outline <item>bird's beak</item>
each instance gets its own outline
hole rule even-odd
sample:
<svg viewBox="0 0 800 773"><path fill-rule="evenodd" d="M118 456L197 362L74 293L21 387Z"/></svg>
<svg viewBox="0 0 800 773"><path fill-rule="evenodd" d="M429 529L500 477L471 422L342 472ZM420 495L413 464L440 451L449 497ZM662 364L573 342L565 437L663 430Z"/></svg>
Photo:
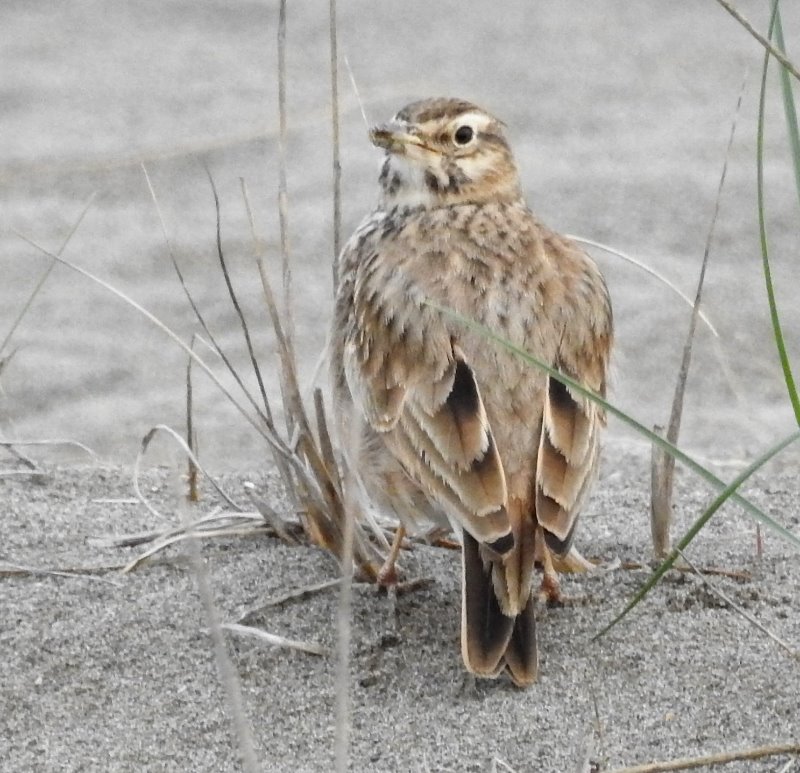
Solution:
<svg viewBox="0 0 800 773"><path fill-rule="evenodd" d="M406 125L398 123L390 123L377 126L370 129L369 136L372 143L377 147L385 149L390 152L395 153L404 153L409 146L419 146L424 147L423 142L416 135L409 133Z"/></svg>

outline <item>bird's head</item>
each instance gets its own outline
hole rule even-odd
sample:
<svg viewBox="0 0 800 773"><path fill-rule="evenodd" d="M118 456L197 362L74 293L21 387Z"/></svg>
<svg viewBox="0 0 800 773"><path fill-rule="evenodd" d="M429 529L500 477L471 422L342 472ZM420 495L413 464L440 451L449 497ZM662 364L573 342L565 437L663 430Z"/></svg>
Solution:
<svg viewBox="0 0 800 773"><path fill-rule="evenodd" d="M500 121L473 104L462 100L439 98L414 102L399 111L389 123L371 128L370 138L374 145L387 151L379 178L385 206L441 207L459 203L478 203L486 201L516 201L521 195L517 169Z"/></svg>

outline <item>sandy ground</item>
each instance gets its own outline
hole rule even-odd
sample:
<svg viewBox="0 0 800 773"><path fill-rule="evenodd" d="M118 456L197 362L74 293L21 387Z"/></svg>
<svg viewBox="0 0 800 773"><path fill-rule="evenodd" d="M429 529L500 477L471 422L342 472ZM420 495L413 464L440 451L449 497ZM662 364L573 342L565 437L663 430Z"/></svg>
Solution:
<svg viewBox="0 0 800 773"><path fill-rule="evenodd" d="M575 604L543 611L539 627L542 656L541 682L523 693L502 679L465 690L458 645L460 587L457 553L420 546L402 560L406 577L432 577L429 587L398 597L395 608L371 586L354 587L350 678L352 771L499 771L577 773L591 760L608 770L618 765L800 740L798 728L800 664L691 575L671 575L628 619L596 643L589 640L619 610L645 577L645 571L618 570L564 580ZM0 637L0 771L231 771L240 769L225 694L219 683L205 615L186 555L173 547L157 561L130 574L106 573L101 578L3 574ZM176 519L175 480L164 470L148 473L142 490L169 517L161 522L132 500L131 471L111 469L55 469L40 485L26 480L0 480L6 528L2 559L31 567L59 569L123 564L142 549L103 549L87 538L159 528ZM318 657L265 646L231 635L227 640L264 770L317 771L332 769L335 724L335 656ZM796 651L800 650L800 575L795 552L768 536L763 561L755 560L753 524L732 512L719 514L688 553L695 564L751 574L752 580L712 577L713 583ZM287 546L269 537L221 540L203 545L203 557L221 619L229 622L260 602L338 576L332 560L315 548ZM587 554L605 560L639 561L648 556L647 504L639 483L645 472L642 459L628 455L623 472L606 469L583 522L580 543ZM332 590L259 613L251 622L272 633L336 648L337 591ZM788 514L787 526L798 532L800 495L795 477L777 474L748 492L759 505ZM677 529L683 531L709 495L681 476ZM774 757L765 763L730 764L725 771L798 771ZM240 498L242 475L225 478L228 491ZM210 513L214 501L206 496L199 510ZM254 475L260 489L272 490L270 482Z"/></svg>
<svg viewBox="0 0 800 773"><path fill-rule="evenodd" d="M794 426L769 328L756 225L754 158L760 49L713 0L674 3L573 0L468 4L454 1L363 2L339 3L339 44L352 66L370 121L384 120L410 99L437 94L470 97L506 120L532 207L552 227L607 243L641 258L693 296L737 97L749 70L711 251L704 308L720 335L699 331L681 442L697 456L718 461L725 479ZM160 202L170 243L212 330L238 366L246 368L246 350L218 271L212 201L200 159L209 165L220 191L226 255L275 401L272 339L263 306L239 181L247 182L259 230L273 266L278 263L276 2L86 0L66 3L6 1L0 4L0 107L0 345L49 262L15 235L13 228L57 251L92 195L91 206L63 254L143 303L187 341L199 328L176 280L140 165L145 162ZM543 664L541 684L522 694L501 681L464 694L458 645L458 570L454 554L420 547L405 561L409 576L433 576L432 585L400 600L393 616L386 598L363 586L354 593L352 686L352 770L457 770L578 771L587 758L607 766L798 739L800 666L692 577L671 578L625 624L594 645L588 640L643 580L644 572L618 571L566 582L585 603L545 612L541 627ZM237 770L237 753L193 574L176 551L166 560L124 577L1 576L0 584L0 770ZM66 567L124 563L131 551L100 549L87 537L163 526L131 497L128 468L143 435L156 423L184 426L186 357L162 334L115 296L59 265L2 351L0 439L66 439L87 443L109 467L74 468L87 458L71 449L30 451L53 471L42 483L0 476L1 566ZM289 215L298 350L304 380L309 380L330 319L332 217L327 3L290 4L288 21ZM228 639L265 770L330 770L334 730L334 661ZM618 334L613 400L647 425L666 420L689 312L665 287L613 257L595 252L611 286ZM715 582L796 650L800 647L797 554L768 536L766 561L755 563L753 525L732 512L718 516L690 553L698 563L753 573L746 583L718 577ZM579 536L586 553L604 559L647 560L647 448L612 421L601 480ZM336 575L327 555L264 538L214 543L203 548L221 616L229 621L255 602ZM775 72L770 79L766 141L769 234L786 339L793 361L800 361L800 306L797 302L797 205ZM195 416L202 458L214 469L264 479L268 455L261 441L207 380L195 377ZM343 231L353 229L374 200L377 165L349 79L342 72ZM335 646L336 592L275 608L256 621L267 630ZM790 448L752 489L754 500L798 533L797 450ZM682 477L677 532L685 529L711 496ZM153 471L149 486L172 522L178 517L168 473ZM783 16L788 48L800 52L800 5L786 3ZM743 0L736 5L763 30L768 10L762 0ZM170 443L158 440L146 461L172 459ZM788 771L775 760L727 770Z"/></svg>

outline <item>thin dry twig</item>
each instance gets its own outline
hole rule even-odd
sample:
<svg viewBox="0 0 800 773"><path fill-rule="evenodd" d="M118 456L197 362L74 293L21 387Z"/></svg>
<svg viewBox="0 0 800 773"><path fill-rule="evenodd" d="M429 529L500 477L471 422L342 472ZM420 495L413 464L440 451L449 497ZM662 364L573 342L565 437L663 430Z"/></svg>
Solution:
<svg viewBox="0 0 800 773"><path fill-rule="evenodd" d="M708 579L688 558L682 551L678 550L680 556L700 579L706 587L747 620L765 634L787 652L796 660L800 660L800 651L796 650L771 631Z"/></svg>
<svg viewBox="0 0 800 773"><path fill-rule="evenodd" d="M223 623L220 628L237 634L254 638L271 645L295 650L318 656L328 656L330 653L328 649L317 643L291 639L278 635L267 632L257 628L236 623Z"/></svg>
<svg viewBox="0 0 800 773"><path fill-rule="evenodd" d="M789 754L796 755L800 754L800 744L783 744L757 747L736 752L725 752L703 756L677 759L670 761L648 763L629 767L617 768L608 773L661 773L668 771L687 770L707 766L725 764L736 761L761 759L772 756L785 755Z"/></svg>

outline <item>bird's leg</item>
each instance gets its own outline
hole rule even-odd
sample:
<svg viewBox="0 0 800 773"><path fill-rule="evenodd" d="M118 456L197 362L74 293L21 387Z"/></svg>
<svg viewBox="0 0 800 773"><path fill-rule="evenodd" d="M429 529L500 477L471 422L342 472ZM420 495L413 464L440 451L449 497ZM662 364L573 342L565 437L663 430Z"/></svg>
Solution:
<svg viewBox="0 0 800 773"><path fill-rule="evenodd" d="M544 601L549 605L559 605L564 603L564 598L561 593L560 584L556 570L553 563L553 558L549 549L542 540L542 546L541 559L543 575L539 593L539 598Z"/></svg>
<svg viewBox="0 0 800 773"><path fill-rule="evenodd" d="M399 554L406 531L403 525L399 525L396 530L394 536L389 552L377 576L377 583L381 586L387 586L396 585L398 581L398 577L395 565Z"/></svg>

